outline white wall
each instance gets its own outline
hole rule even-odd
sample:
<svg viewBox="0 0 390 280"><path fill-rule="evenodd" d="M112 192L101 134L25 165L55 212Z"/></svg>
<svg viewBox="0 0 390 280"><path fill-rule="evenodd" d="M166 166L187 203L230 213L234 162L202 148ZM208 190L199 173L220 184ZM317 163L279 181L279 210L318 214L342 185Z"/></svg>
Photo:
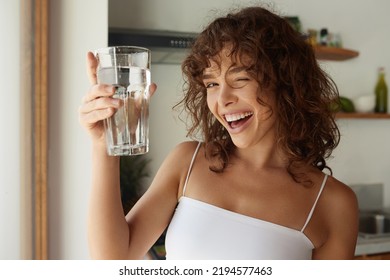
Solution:
<svg viewBox="0 0 390 280"><path fill-rule="evenodd" d="M86 223L88 196L90 185L90 145L87 135L78 122L78 108L82 99L89 87L86 71L85 60L87 51L107 45L107 8L107 0L59 0L50 2L50 18L49 97L50 108L49 115L49 176L48 180L49 190L49 259L84 259L89 258L87 246Z"/></svg>
<svg viewBox="0 0 390 280"><path fill-rule="evenodd" d="M3 65L0 69L0 83L2 88L0 94L3 105L0 111L0 118L2 121L2 132L0 138L0 221L1 228L0 231L0 259L17 259L21 258L20 236L21 207L20 202L20 178L19 174L20 166L20 133L19 129L21 118L20 105L20 39L19 35L20 21L20 1L14 1L0 0L0 35L7 40L0 44L0 52Z"/></svg>
<svg viewBox="0 0 390 280"><path fill-rule="evenodd" d="M259 3L266 3L273 9L283 15L298 15L305 29L326 27L332 32L340 33L345 47L358 50L360 54L358 58L343 62L321 62L324 68L336 82L342 95L349 97L372 93L376 81L377 67L384 66L388 71L387 80L390 87L390 38L388 30L390 23L390 1L384 0L365 1L361 0L325 0L321 1L303 0L248 1L204 0L167 0L163 1L151 0L136 1L110 0L110 26L153 29L188 31L200 31L203 25L216 15L218 10ZM348 184L382 182L385 186L385 204L390 207L390 148L390 120L339 120L342 136L341 144L334 153L334 158L329 162L334 172L334 176ZM159 86L158 91L152 101L151 110L151 147L149 155L153 160L151 169L154 173L169 150L177 143L184 139L183 125L175 121L176 116L170 109L180 93L181 76L179 65L152 65L152 78Z"/></svg>

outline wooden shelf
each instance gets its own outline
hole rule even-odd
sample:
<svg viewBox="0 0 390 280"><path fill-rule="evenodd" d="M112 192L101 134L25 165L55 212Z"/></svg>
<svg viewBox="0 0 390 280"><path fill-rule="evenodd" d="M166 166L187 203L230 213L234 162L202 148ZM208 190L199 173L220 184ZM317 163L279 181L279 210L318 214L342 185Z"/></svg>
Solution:
<svg viewBox="0 0 390 280"><path fill-rule="evenodd" d="M336 114L336 118L341 119L390 119L390 114L388 113L343 113L341 112Z"/></svg>
<svg viewBox="0 0 390 280"><path fill-rule="evenodd" d="M320 60L341 61L351 59L358 56L359 52L353 50L341 48L331 47L316 45L314 47L316 58Z"/></svg>

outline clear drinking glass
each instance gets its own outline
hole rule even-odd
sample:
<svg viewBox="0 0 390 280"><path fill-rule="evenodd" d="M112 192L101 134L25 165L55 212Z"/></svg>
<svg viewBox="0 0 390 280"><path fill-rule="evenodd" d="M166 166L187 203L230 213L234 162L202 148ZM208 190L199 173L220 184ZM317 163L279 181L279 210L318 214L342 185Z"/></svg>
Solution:
<svg viewBox="0 0 390 280"><path fill-rule="evenodd" d="M150 50L141 47L127 46L116 46L98 49L95 54L98 61L97 76L98 82L104 84L110 84L117 87L113 97L123 100L123 105L115 113L112 117L104 120L105 133L107 149L108 154L114 156L135 155L147 153L149 149L149 139L148 135L149 131L149 88L151 81L150 68L151 54Z"/></svg>

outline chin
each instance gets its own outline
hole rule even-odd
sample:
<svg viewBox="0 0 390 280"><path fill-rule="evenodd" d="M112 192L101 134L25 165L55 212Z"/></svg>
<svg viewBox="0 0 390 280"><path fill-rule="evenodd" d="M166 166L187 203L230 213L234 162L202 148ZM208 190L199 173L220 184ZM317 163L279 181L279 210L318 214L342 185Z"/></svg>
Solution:
<svg viewBox="0 0 390 280"><path fill-rule="evenodd" d="M251 143L243 140L232 137L231 138L233 143L236 147L236 148L240 149L244 149L250 147L251 145Z"/></svg>

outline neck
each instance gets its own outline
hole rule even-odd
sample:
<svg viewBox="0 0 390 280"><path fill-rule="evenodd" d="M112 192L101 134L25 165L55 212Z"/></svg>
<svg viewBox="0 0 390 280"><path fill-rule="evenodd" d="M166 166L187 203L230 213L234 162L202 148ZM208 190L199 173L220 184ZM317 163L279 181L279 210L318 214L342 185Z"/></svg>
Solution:
<svg viewBox="0 0 390 280"><path fill-rule="evenodd" d="M264 145L264 143L257 144L257 145L245 148L236 148L234 156L238 161L242 162L246 165L251 168L261 169L268 168L287 168L287 159L282 152L278 147L275 141L272 146L268 145Z"/></svg>

